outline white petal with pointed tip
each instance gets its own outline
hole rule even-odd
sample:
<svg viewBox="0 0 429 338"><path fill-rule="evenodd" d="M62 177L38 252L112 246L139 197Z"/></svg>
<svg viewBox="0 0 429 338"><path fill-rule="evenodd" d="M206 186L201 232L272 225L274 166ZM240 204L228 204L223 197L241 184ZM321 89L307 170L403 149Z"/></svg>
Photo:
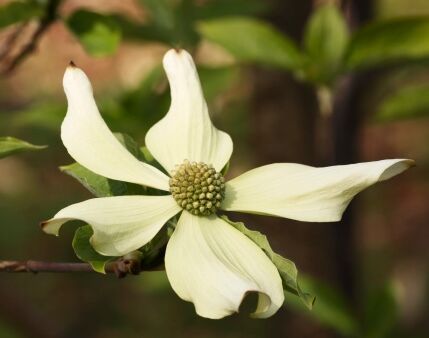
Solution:
<svg viewBox="0 0 429 338"><path fill-rule="evenodd" d="M57 235L62 224L72 219L81 220L88 223L93 229L94 233L91 239L91 243L95 250L102 254L109 256L121 256L139 248L149 242L158 232L166 222L181 210L171 195L165 196L120 196L90 199L86 201L71 205L61 210L50 220L42 223L42 228L46 233Z"/></svg>
<svg viewBox="0 0 429 338"><path fill-rule="evenodd" d="M222 204L222 209L227 210L272 215L303 221L327 222L340 220L343 213L352 198L359 192L377 182L386 180L404 171L414 164L413 160L395 159L345 165L320 168L290 163L280 163L263 166L249 171L226 183L225 199Z"/></svg>
<svg viewBox="0 0 429 338"><path fill-rule="evenodd" d="M163 190L169 191L168 177L157 169L136 159L116 138L106 125L99 112L93 96L91 83L83 71L77 67L69 66L66 71L63 80L63 84L68 103L67 113L61 127L61 138L70 155L79 163L97 174L113 179L140 184Z"/></svg>
<svg viewBox="0 0 429 338"><path fill-rule="evenodd" d="M214 215L207 217L194 216L184 210L168 244L165 259L167 276L175 292L183 299L194 303L196 311L199 315L207 318L218 319L237 312L244 297L248 292L259 292L257 309L252 316L262 318L270 317L282 306L284 297L281 279L277 270L271 261L263 251L247 237L223 220Z"/></svg>
<svg viewBox="0 0 429 338"><path fill-rule="evenodd" d="M228 161L231 155L233 146L230 136L214 127L210 119L198 76L192 57L185 51L172 49L166 53L163 63L170 84L171 94L171 105L167 115L150 129L146 136L146 145L151 153L164 168L171 174L175 166L182 164L184 160L200 162L213 165L216 170L220 171Z"/></svg>

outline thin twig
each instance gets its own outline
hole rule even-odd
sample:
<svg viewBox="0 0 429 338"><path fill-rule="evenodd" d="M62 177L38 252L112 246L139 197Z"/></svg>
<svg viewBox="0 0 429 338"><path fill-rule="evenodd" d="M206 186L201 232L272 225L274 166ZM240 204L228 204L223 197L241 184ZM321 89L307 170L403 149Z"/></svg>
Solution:
<svg viewBox="0 0 429 338"><path fill-rule="evenodd" d="M19 37L26 27L28 23L29 22L26 22L19 25L6 37L5 41L0 48L0 61L1 61L7 57L10 52L13 48Z"/></svg>
<svg viewBox="0 0 429 338"><path fill-rule="evenodd" d="M62 0L50 0L47 4L45 13L38 24L37 28L34 31L28 41L21 49L13 58L1 73L5 74L10 73L32 53L36 48L38 44L40 39L51 25L55 21L57 17L57 10Z"/></svg>
<svg viewBox="0 0 429 338"><path fill-rule="evenodd" d="M51 272L59 273L68 272L95 272L89 263L54 262L36 261L32 260L24 261L12 261L6 260L4 261L0 261L0 272L6 272L15 273L28 272L32 273ZM119 279L129 274L137 275L142 271L153 271L160 270L160 267L144 267L132 260L126 259L119 259L119 260L105 264L105 273L114 273Z"/></svg>

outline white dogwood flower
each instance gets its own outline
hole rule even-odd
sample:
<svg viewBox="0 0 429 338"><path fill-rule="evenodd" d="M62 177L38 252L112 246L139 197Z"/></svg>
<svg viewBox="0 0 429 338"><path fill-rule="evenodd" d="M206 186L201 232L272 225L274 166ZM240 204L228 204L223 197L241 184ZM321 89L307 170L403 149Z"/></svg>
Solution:
<svg viewBox="0 0 429 338"><path fill-rule="evenodd" d="M62 140L70 155L79 163L97 174L113 179L140 184L167 192L161 196L121 196L92 199L63 208L50 220L43 223L43 231L57 235L62 224L69 220L78 219L91 225L94 232L90 242L99 253L110 256L121 256L141 247L152 239L169 219L178 214L178 222L166 248L165 265L168 278L175 292L183 299L194 303L197 314L209 318L221 318L237 311L247 292L257 292L259 296L254 317L264 318L273 315L282 305L284 298L281 278L276 268L268 257L254 242L217 215L220 210L237 211L277 216L304 221L330 222L339 220L350 200L359 192L376 182L386 180L402 172L413 164L410 160L396 159L321 168L289 163L279 163L262 166L226 182L220 173L231 157L233 144L229 135L215 128L211 121L193 60L186 51L173 49L166 53L163 63L171 87L171 106L166 116L151 128L146 136L146 145L153 156L163 167L168 175L157 169L136 159L115 137L104 122L96 106L90 82L84 72L75 66L70 66L65 73L63 83L68 102L68 110L61 129Z"/></svg>

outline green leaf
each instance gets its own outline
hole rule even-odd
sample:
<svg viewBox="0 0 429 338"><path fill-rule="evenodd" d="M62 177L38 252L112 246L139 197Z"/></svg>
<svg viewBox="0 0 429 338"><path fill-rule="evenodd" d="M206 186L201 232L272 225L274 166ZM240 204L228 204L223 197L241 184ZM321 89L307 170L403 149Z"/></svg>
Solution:
<svg viewBox="0 0 429 338"><path fill-rule="evenodd" d="M339 10L337 6L328 3L324 5L319 6L312 15L307 25L304 37L304 44L308 59L309 64L306 68L307 77L311 80L317 83L329 83L333 81L338 72L348 43L349 37L348 27L342 14Z"/></svg>
<svg viewBox="0 0 429 338"><path fill-rule="evenodd" d="M225 165L221 171L221 174L225 177L229 170L230 166L230 161L228 161Z"/></svg>
<svg viewBox="0 0 429 338"><path fill-rule="evenodd" d="M373 291L369 296L365 307L364 330L364 338L386 338L394 336L393 331L397 320L398 314L397 302L395 298L393 285L387 283L383 288Z"/></svg>
<svg viewBox="0 0 429 338"><path fill-rule="evenodd" d="M269 6L265 3L258 0L210 0L205 2L196 8L196 13L195 15L197 19L204 20L217 18L229 16L243 16L260 14L266 12Z"/></svg>
<svg viewBox="0 0 429 338"><path fill-rule="evenodd" d="M114 133L115 136L119 141L132 155L138 159L142 159L141 154L140 147L137 143L130 135L123 133Z"/></svg>
<svg viewBox="0 0 429 338"><path fill-rule="evenodd" d="M296 70L300 68L302 59L299 51L293 41L266 22L254 19L241 17L232 17L228 18L199 22L198 29L203 37L220 45L224 48L240 61L249 62L255 62L267 65L288 69Z"/></svg>
<svg viewBox="0 0 429 338"><path fill-rule="evenodd" d="M159 26L168 29L173 29L175 24L174 5L173 1L169 0L140 0L144 7L150 12L151 20Z"/></svg>
<svg viewBox="0 0 429 338"><path fill-rule="evenodd" d="M2 28L16 23L25 21L42 16L44 12L43 7L34 2L24 1L14 1L0 7L0 28Z"/></svg>
<svg viewBox="0 0 429 338"><path fill-rule="evenodd" d="M359 30L352 38L346 54L345 61L346 67L351 70L360 69L370 67L382 66L399 62L407 62L424 59L429 57L429 17L418 17L414 18L406 18L394 19L373 23Z"/></svg>
<svg viewBox="0 0 429 338"><path fill-rule="evenodd" d="M140 0L140 1L148 11L150 16L150 24L157 28L161 35L168 37L168 43L175 46L187 47L191 48L197 44L199 38L193 26L194 20L194 1L190 0L183 0L179 1L171 0Z"/></svg>
<svg viewBox="0 0 429 338"><path fill-rule="evenodd" d="M63 102L59 103L49 101L51 102L42 102L17 110L11 110L9 116L8 123L15 128L32 128L30 129L39 128L57 132L59 129L64 116L64 112L66 111L66 106Z"/></svg>
<svg viewBox="0 0 429 338"><path fill-rule="evenodd" d="M393 94L383 100L380 105L376 114L376 120L383 121L390 121L402 119L424 117L429 115L429 85L422 84L424 85L415 85L404 87L399 89Z"/></svg>
<svg viewBox="0 0 429 338"><path fill-rule="evenodd" d="M257 231L247 229L243 223L239 222L234 222L230 220L225 216L221 217L230 224L249 238L263 250L272 261L277 268L282 279L284 290L298 296L308 309L312 309L315 301L315 297L302 291L298 283L298 272L295 264L291 261L274 252L271 248L266 236Z"/></svg>
<svg viewBox="0 0 429 338"><path fill-rule="evenodd" d="M74 163L72 164L60 167L61 171L74 178L79 182L94 195L97 197L107 197L111 196L124 195L127 191L127 187L126 183L120 181L112 180L94 173L88 169L78 163Z"/></svg>
<svg viewBox="0 0 429 338"><path fill-rule="evenodd" d="M67 24L69 28L78 38L87 52L92 55L97 57L109 55L114 53L118 47L121 40L121 31L119 26L114 18L109 16L85 10L78 10L71 15L67 20Z"/></svg>
<svg viewBox="0 0 429 338"><path fill-rule="evenodd" d="M133 129L134 126L139 126L133 131L144 134L157 122L164 116L169 107L170 101L167 84L165 80L165 76L161 66L155 66L149 73L140 83L137 88L125 92L116 98L108 105L103 104L102 109L103 113L107 113L112 116L118 116L116 128L120 130L127 128L127 130ZM143 111L146 117L142 120L141 115Z"/></svg>
<svg viewBox="0 0 429 338"><path fill-rule="evenodd" d="M144 146L140 148L141 156L143 157L144 161L145 162L151 164L155 162L156 161L152 154L150 153L149 149L145 146Z"/></svg>
<svg viewBox="0 0 429 338"><path fill-rule="evenodd" d="M166 246L171 235L170 233L173 226L173 221L169 221L166 226L161 229L152 240L139 249L143 256L141 263L144 268L149 269L159 269L164 267L164 258L165 254Z"/></svg>
<svg viewBox="0 0 429 338"><path fill-rule="evenodd" d="M90 225L86 225L78 228L75 233L72 243L73 248L77 257L83 261L89 263L95 271L101 273L105 274L105 265L109 262L116 258L114 257L104 256L100 254L94 250L90 243L90 239L93 234L93 231Z"/></svg>
<svg viewBox="0 0 429 338"><path fill-rule="evenodd" d="M44 149L48 146L44 146L34 145L22 140L16 138L10 137L0 137L0 159L11 155L14 154L26 151L32 151Z"/></svg>
<svg viewBox="0 0 429 338"><path fill-rule="evenodd" d="M303 304L290 294L285 293L285 304L294 310L303 313L324 325L330 327L345 336L360 336L358 332L359 328L358 324L347 303L343 296L336 290L320 282L306 276L300 276L300 282L304 288L314 294L317 294L317 301L311 311L307 311Z"/></svg>
<svg viewBox="0 0 429 338"><path fill-rule="evenodd" d="M211 67L199 66L198 69L199 76L201 81L205 98L209 102L216 98L220 94L226 92L234 83L238 81L239 77L239 72L236 67Z"/></svg>
<svg viewBox="0 0 429 338"><path fill-rule="evenodd" d="M120 15L114 15L110 16L116 23L116 24L120 29L122 33L122 38L124 39L142 41L140 40L149 41L154 41L168 43L170 42L171 38L166 30L161 29L157 26L153 24L143 24L132 21Z"/></svg>

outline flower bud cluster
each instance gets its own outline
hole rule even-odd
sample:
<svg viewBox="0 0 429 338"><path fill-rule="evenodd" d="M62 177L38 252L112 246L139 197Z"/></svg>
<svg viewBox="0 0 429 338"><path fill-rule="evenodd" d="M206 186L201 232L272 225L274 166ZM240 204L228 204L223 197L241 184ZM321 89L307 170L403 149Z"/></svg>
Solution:
<svg viewBox="0 0 429 338"><path fill-rule="evenodd" d="M174 198L179 205L181 207L194 215L201 216L207 216L215 212L219 208L224 197L225 189L225 182L223 176L214 169L212 165L208 165L201 162L198 163L185 160L184 163L176 167L169 182L170 186L170 190Z"/></svg>

